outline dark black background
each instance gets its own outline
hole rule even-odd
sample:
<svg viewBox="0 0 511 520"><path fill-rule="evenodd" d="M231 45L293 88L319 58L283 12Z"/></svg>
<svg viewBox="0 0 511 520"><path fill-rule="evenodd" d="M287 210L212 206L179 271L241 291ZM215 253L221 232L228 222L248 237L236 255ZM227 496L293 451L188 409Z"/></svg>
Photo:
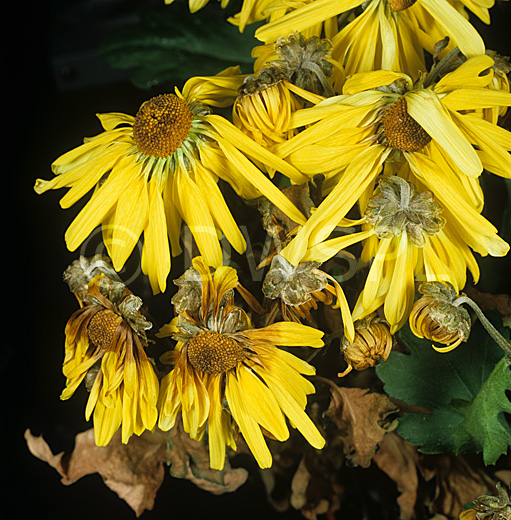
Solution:
<svg viewBox="0 0 511 520"><path fill-rule="evenodd" d="M75 434L90 427L83 417L86 394L79 391L70 401L60 401L59 396L65 382L61 372L64 325L77 304L62 280L62 272L77 256L66 249L63 236L79 207L63 210L57 204L63 192L51 192L39 197L32 191L35 178L51 178L50 164L56 157L78 145L83 137L96 135L101 130L95 113L116 111L133 114L149 93L134 88L123 74L111 71L98 55L97 47L104 32L140 7L161 2L116 0L40 1L16 2L4 9L3 98L2 178L4 189L3 215L4 243L1 250L3 282L1 320L0 368L1 394L0 423L1 511L11 512L6 518L31 518L51 516L55 518L85 519L136 518L131 509L104 485L99 475L88 476L68 488L61 485L57 472L28 453L22 434L27 427L36 435L43 434L55 452L72 450ZM267 502L257 472L253 471L248 482L232 495L214 496L199 490L189 482L167 477L158 494L154 510L143 514L143 518L201 518L212 515L228 518L303 518L299 512L276 513ZM511 5L497 6L492 12L493 23L490 29L474 20L489 46L503 54L511 54ZM163 310L168 302L164 296L150 298ZM141 296L146 297L147 287L140 286Z"/></svg>

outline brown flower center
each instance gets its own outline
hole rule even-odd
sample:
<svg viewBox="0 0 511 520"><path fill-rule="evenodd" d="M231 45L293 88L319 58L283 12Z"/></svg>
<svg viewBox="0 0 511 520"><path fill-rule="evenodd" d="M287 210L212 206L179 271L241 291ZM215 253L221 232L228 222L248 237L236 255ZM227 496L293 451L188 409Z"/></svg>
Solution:
<svg viewBox="0 0 511 520"><path fill-rule="evenodd" d="M243 358L243 349L236 341L219 333L212 331L208 331L197 334L187 342L187 349L188 359L192 366L198 370L211 374L216 374L223 373L235 367Z"/></svg>
<svg viewBox="0 0 511 520"><path fill-rule="evenodd" d="M111 347L114 336L118 326L122 321L122 317L110 310L104 309L95 313L89 322L87 328L88 337L90 342L97 347L107 350Z"/></svg>
<svg viewBox="0 0 511 520"><path fill-rule="evenodd" d="M422 150L431 140L429 134L407 113L407 103L405 97L400 97L397 102L393 103L385 112L382 118L383 129L387 143L390 147L408 152L416 152Z"/></svg>
<svg viewBox="0 0 511 520"><path fill-rule="evenodd" d="M393 12L400 11L402 11L410 7L414 4L415 4L416 0L388 0L388 2Z"/></svg>
<svg viewBox="0 0 511 520"><path fill-rule="evenodd" d="M172 94L164 94L155 97L144 103L140 108L136 116L133 126L133 137L139 150L149 155L157 157L168 157L174 153L188 136L192 125L193 115L186 101Z"/></svg>

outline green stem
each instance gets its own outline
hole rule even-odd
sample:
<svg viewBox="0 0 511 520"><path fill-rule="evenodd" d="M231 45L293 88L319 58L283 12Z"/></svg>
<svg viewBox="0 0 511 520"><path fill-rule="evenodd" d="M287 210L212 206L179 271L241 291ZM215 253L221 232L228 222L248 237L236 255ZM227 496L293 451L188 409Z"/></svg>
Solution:
<svg viewBox="0 0 511 520"><path fill-rule="evenodd" d="M489 334L494 340L504 351L507 357L511 360L511 345L509 341L504 338L487 318L482 311L474 301L468 297L464 295L457 298L453 303L453 305L458 306L464 303L468 304L474 311L484 327Z"/></svg>

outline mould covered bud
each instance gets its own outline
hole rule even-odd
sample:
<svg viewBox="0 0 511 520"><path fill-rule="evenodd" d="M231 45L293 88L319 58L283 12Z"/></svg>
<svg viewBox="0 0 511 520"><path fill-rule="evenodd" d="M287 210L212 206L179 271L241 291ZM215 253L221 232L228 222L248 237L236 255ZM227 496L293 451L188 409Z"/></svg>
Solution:
<svg viewBox="0 0 511 520"><path fill-rule="evenodd" d="M275 299L280 298L286 305L295 306L301 305L307 302L311 299L311 293L319 292L327 286L328 280L325 274L317 268L321 265L316 262L303 262L296 266L292 265L283 257L276 254L272 260L271 266L264 280L262 289L265 296L270 299Z"/></svg>
<svg viewBox="0 0 511 520"><path fill-rule="evenodd" d="M432 193L428 191L417 193L415 186L411 183L397 176L389 176L382 179L379 184L380 194L374 196L369 199L364 216L367 222L373 226L375 234L382 239L400 235L405 232L413 243L418 247L424 246L426 239L426 235L433 235L439 232L445 224L445 219L441 216L442 208L434 199Z"/></svg>

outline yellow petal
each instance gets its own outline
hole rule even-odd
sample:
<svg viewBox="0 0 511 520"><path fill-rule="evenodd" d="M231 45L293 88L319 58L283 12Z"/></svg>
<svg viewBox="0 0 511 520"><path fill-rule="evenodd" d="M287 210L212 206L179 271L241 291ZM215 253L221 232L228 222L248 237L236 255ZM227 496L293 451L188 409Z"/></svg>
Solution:
<svg viewBox="0 0 511 520"><path fill-rule="evenodd" d="M482 165L475 151L470 143L466 140L461 132L453 122L449 114L444 108L438 97L431 91L423 89L411 92L405 95L409 114L452 159L465 174L472 177L477 177L482 171Z"/></svg>
<svg viewBox="0 0 511 520"><path fill-rule="evenodd" d="M226 384L225 393L229 406L229 408L249 448L255 457L258 464L261 468L269 468L272 464L272 459L271 454L265 442L258 423L253 419L246 407L239 382L233 370L226 374Z"/></svg>
<svg viewBox="0 0 511 520"><path fill-rule="evenodd" d="M246 248L246 242L234 218L228 208L224 198L215 180L212 178L211 173L204 168L198 163L195 168L196 174L195 179L198 187L203 193L207 193L206 201L213 217L218 227L222 231L229 242L235 249L238 253L243 254Z"/></svg>
<svg viewBox="0 0 511 520"><path fill-rule="evenodd" d="M317 0L292 11L284 16L257 29L254 36L261 41L266 42L275 42L279 36L291 34L294 31L301 32L311 26L338 15L344 12L354 8L363 3L363 0Z"/></svg>
<svg viewBox="0 0 511 520"><path fill-rule="evenodd" d="M144 232L144 243L142 253L142 270L149 276L149 280L154 294L165 291L167 278L171 268L170 252L165 215L161 193L156 177L152 177L148 184L149 205L148 222Z"/></svg>
<svg viewBox="0 0 511 520"><path fill-rule="evenodd" d="M124 189L127 181L134 175L139 175L139 167L133 162L133 158L129 157L120 161L112 171L106 180L94 194L68 228L65 235L67 246L70 251L74 251L103 220L116 203Z"/></svg>
<svg viewBox="0 0 511 520"><path fill-rule="evenodd" d="M237 371L240 390L243 396L245 407L255 421L263 428L272 434L278 441L285 441L289 437L289 433L284 416L281 411L279 404L272 393L268 388L253 371L241 364Z"/></svg>
<svg viewBox="0 0 511 520"><path fill-rule="evenodd" d="M252 341L267 344L285 346L307 346L317 348L325 345L321 339L324 333L319 330L302 324L291 322L278 322L263 328L257 329L251 329L243 331L242 334L251 339Z"/></svg>
<svg viewBox="0 0 511 520"><path fill-rule="evenodd" d="M468 58L485 54L485 46L481 37L473 25L445 0L419 0L420 5L434 18L436 22L450 38L460 49L462 53Z"/></svg>
<svg viewBox="0 0 511 520"><path fill-rule="evenodd" d="M494 64L494 60L490 57L485 55L471 57L453 71L445 75L435 84L433 89L435 93L439 94L451 91L460 88L468 88L473 87L482 88L488 86L493 77L493 71L491 68ZM482 76L483 71L488 72Z"/></svg>
<svg viewBox="0 0 511 520"><path fill-rule="evenodd" d="M391 333L393 333L402 326L405 320L407 319L412 307L415 292L414 285L414 276L416 252L413 245L409 240L405 232L399 238L399 245L393 275L387 295L385 299L384 310L385 316L391 327Z"/></svg>
<svg viewBox="0 0 511 520"><path fill-rule="evenodd" d="M116 271L120 271L136 245L146 225L149 205L146 180L143 175L139 175L133 178L120 195L113 214L109 220L110 233L109 234L110 240L105 243L112 261L114 267Z"/></svg>
<svg viewBox="0 0 511 520"><path fill-rule="evenodd" d="M186 171L179 169L176 172L176 185L179 198L179 208L184 220L188 226L196 242L200 252L208 265L215 267L222 265L222 251L220 246L216 227L211 216L208 206L204 199L205 194L202 193L195 182L190 179Z"/></svg>
<svg viewBox="0 0 511 520"><path fill-rule="evenodd" d="M395 72L388 70L378 70L376 71L360 72L347 79L343 87L343 94L348 94L352 95L365 90L376 89L376 88L388 85L397 80L405 80L408 88L412 89L412 82L410 77L403 73Z"/></svg>

